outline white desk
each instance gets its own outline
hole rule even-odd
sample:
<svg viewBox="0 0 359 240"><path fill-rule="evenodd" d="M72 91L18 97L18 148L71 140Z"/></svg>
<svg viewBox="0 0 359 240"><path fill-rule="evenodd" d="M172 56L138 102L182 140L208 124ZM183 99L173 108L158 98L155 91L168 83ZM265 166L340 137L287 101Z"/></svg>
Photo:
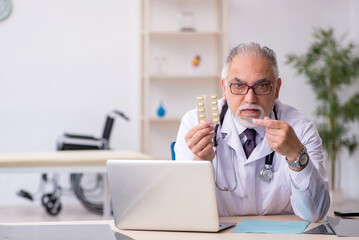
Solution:
<svg viewBox="0 0 359 240"><path fill-rule="evenodd" d="M76 173L91 172L102 173L107 181L106 169L106 161L112 159L125 160L123 159L134 160L139 159L143 160L152 159L150 156L140 153L130 151L118 150L73 150L69 151L44 152L34 153L0 153L0 172L12 173L27 172L55 172ZM111 215L110 200L109 191L107 182L104 185L104 219L109 219Z"/></svg>
<svg viewBox="0 0 359 240"><path fill-rule="evenodd" d="M113 221L107 220L101 221L92 221L50 222L28 223L16 223L0 224L1 225L42 225L60 224L64 225L75 224L109 224L113 230L126 235L137 240L181 240L185 239L198 240L235 240L242 239L240 240L251 239L256 240L261 239L276 240L280 239L293 240L297 239L306 240L313 240L317 239L324 240L338 239L339 238L335 235L300 234L267 234L245 233L232 233L233 227L230 228L218 233L188 232L148 231L137 231L119 230L114 227ZM244 218L252 220L284 221L301 221L303 220L294 215L273 215L269 216L248 216L234 217L220 218L221 221L236 222L238 224L244 220ZM311 223L306 230L308 230L323 223L324 221L317 223ZM355 238L347 237L344 239L359 239Z"/></svg>
<svg viewBox="0 0 359 240"><path fill-rule="evenodd" d="M104 167L108 159L144 159L142 160L153 159L149 156L144 154L131 151L119 150L71 150L67 151L42 152L34 153L0 153L0 171L16 171L20 168L30 169L32 167L36 168L57 167L79 167L81 170L81 167L100 166Z"/></svg>
<svg viewBox="0 0 359 240"><path fill-rule="evenodd" d="M274 240L283 239L289 240L294 239L299 239L303 240L310 239L337 239L337 235L324 235L302 234L270 234L248 233L233 233L231 232L235 227L230 228L217 233L188 232L176 232L154 231L139 231L119 230L114 227L113 223L109 222L113 226L113 230L124 234L133 238L137 240L159 240L163 239L180 240L184 239L199 240L236 240L251 239L255 240L262 239ZM248 216L230 217L226 217L220 218L220 221L227 222L236 222L238 226L245 218L251 220L283 221L302 221L304 220L294 215L271 215L267 216ZM305 229L307 230L311 229L323 223L324 221L317 223L312 223Z"/></svg>

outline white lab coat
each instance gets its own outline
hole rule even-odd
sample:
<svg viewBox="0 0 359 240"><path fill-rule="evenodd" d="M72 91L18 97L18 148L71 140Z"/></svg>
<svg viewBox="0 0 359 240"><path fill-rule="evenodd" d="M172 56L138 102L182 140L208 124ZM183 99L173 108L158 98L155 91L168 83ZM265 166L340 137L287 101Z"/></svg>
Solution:
<svg viewBox="0 0 359 240"><path fill-rule="evenodd" d="M217 156L213 161L214 174L218 173L217 185L221 187L227 187L232 188L235 184L235 178L233 172L232 155L233 153L238 183L238 186L234 192L224 192L216 188L219 216L251 215L282 214L294 213L301 218L311 221L318 221L324 217L329 209L330 201L328 186L328 181L323 163L324 157L322 150L322 141L314 125L307 118L294 108L277 100L275 106L279 120L289 123L302 143L306 146L310 159L308 165L300 172L293 171L289 168L284 156L277 153L274 154L272 169L273 177L270 182L263 181L258 173L264 168L265 156L273 151L265 139L265 127L259 126L255 128L258 132L255 148L249 158L246 158L240 136L246 128L236 123L229 109L225 116L223 124L219 129L217 135L218 146ZM197 110L195 109L186 113L182 119L175 146L176 160L192 160L194 156L185 141L184 137L191 128L198 124ZM222 109L223 98L219 102L219 109ZM220 159L218 172L216 168L218 158ZM273 111L269 116L274 119Z"/></svg>

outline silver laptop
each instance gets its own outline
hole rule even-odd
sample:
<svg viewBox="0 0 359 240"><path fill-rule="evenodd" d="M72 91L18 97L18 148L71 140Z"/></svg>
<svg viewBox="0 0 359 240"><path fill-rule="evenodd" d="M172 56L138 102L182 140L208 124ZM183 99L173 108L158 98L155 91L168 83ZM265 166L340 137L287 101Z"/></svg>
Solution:
<svg viewBox="0 0 359 240"><path fill-rule="evenodd" d="M155 230L216 232L234 225L236 223L219 223L216 198L213 172L211 163L207 161L192 161L140 160L107 160L107 166L109 183L114 217L116 227L120 229Z"/></svg>

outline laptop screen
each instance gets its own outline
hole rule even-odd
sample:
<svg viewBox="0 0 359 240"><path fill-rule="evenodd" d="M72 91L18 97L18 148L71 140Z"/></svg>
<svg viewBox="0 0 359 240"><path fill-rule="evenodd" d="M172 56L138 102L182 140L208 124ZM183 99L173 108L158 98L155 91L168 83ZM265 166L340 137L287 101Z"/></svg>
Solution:
<svg viewBox="0 0 359 240"><path fill-rule="evenodd" d="M218 214L215 191L213 172L211 163L207 161L183 161L149 160L109 160L107 163L108 175L115 223L118 228L123 229L160 230L191 231L211 231L215 232L219 230Z"/></svg>

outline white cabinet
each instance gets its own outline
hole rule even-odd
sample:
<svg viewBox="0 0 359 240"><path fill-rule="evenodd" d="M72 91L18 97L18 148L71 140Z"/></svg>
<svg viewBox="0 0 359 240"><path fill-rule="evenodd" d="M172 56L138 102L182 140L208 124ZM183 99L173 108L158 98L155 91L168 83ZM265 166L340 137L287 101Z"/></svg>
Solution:
<svg viewBox="0 0 359 240"><path fill-rule="evenodd" d="M196 96L200 94L207 94L216 93L221 96L220 81L220 73L227 47L226 32L227 0L141 0L141 7L141 86L141 94L142 98L141 105L141 150L157 159L170 159L170 142L175 141L181 118L185 112L196 107ZM156 113L162 101L165 111L165 115L161 117ZM194 66L193 61L198 55L200 59L198 66Z"/></svg>

